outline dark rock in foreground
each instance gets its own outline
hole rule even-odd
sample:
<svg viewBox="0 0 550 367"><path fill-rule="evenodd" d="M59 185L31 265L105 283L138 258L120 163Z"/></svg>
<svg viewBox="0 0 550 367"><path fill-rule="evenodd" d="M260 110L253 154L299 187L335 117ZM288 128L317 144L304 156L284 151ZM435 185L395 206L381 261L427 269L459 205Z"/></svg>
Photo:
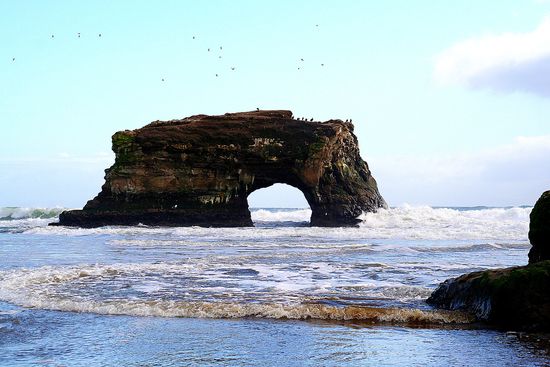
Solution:
<svg viewBox="0 0 550 367"><path fill-rule="evenodd" d="M441 284L426 302L440 308L451 310L460 310L473 313L481 321L487 322L497 327L516 330L541 331L550 331L550 261L544 261L526 266L476 272L464 275L454 279L450 279Z"/></svg>
<svg viewBox="0 0 550 367"><path fill-rule="evenodd" d="M532 247L529 253L529 263L534 263L546 260L550 260L550 191L546 191L541 196L536 203L530 215L530 222L529 239L532 245Z"/></svg>
<svg viewBox="0 0 550 367"><path fill-rule="evenodd" d="M366 163L360 157L357 139L353 133L353 124L337 120L318 122L301 121L294 119L290 111L256 111L215 116L199 115L179 120L157 121L137 130L116 132L111 139L116 158L114 165L106 170L106 181L97 197L87 203L83 209L63 212L59 218L59 225L90 227L109 225L134 225L138 224L178 226L252 226L247 197L253 191L278 183L287 183L302 191L312 210L311 224L317 226L355 225L362 211L373 211L386 206Z"/></svg>

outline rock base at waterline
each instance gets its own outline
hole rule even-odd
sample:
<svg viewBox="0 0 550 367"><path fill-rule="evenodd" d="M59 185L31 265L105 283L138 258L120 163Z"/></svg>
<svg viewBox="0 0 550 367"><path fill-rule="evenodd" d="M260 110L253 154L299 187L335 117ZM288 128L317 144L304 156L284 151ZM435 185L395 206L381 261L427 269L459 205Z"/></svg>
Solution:
<svg viewBox="0 0 550 367"><path fill-rule="evenodd" d="M478 320L489 323L494 326L511 330L544 331L550 331L550 261L544 261L525 266L476 272L445 281L435 290L427 301L430 305L449 310L459 310L474 313Z"/></svg>

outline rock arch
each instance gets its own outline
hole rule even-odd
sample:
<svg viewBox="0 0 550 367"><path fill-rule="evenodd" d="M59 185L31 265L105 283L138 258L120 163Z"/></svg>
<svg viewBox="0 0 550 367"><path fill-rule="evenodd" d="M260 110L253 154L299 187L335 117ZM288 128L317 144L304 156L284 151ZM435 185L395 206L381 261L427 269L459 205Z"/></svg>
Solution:
<svg viewBox="0 0 550 367"><path fill-rule="evenodd" d="M386 206L366 163L360 157L357 139L353 133L353 124L337 120L330 120L325 122L301 121L293 118L292 112L283 110L234 113L218 116L196 115L181 120L155 121L138 130L116 132L112 138L112 146L116 156L114 165L106 170L105 182L100 193L80 210L66 211L61 214L59 224L89 227L107 225L134 225L140 223L153 225L252 226L247 198L251 192L280 182L296 187L302 191L312 210L311 226L332 226L353 225L358 222L357 216L364 211L373 211Z"/></svg>

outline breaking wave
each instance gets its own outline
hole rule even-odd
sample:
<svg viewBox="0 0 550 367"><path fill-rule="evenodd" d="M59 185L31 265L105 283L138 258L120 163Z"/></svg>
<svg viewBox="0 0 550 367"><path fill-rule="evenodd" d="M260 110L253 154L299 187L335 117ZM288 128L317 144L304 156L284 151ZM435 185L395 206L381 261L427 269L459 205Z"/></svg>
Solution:
<svg viewBox="0 0 550 367"><path fill-rule="evenodd" d="M186 236L220 235L229 238L250 238L260 234L262 238L271 237L300 236L317 237L331 240L364 239L445 240L482 240L491 241L508 240L526 242L529 224L530 207L496 208L434 208L426 206L405 206L397 208L381 209L375 213L365 213L360 216L361 222L357 228L314 228L307 226L312 212L308 209L252 209L251 214L256 228L220 228L182 227L163 228L143 226L127 227L112 226L92 229L57 227L44 227L55 219L64 208L0 208L0 231L29 231L33 233L69 235L105 234L125 234L129 232L150 233L162 233Z"/></svg>
<svg viewBox="0 0 550 367"><path fill-rule="evenodd" d="M388 209L381 209L375 213L365 213L359 218L363 220L360 225L361 230L371 234L373 238L393 238L437 240L444 239L503 239L526 240L529 226L529 217L532 207L492 208L434 208L427 206L406 206Z"/></svg>
<svg viewBox="0 0 550 367"><path fill-rule="evenodd" d="M370 307L358 305L339 305L325 304L324 300L288 303L271 303L220 301L195 301L152 299L139 299L132 297L125 299L90 299L43 291L35 291L31 285L67 282L72 277L64 277L52 273L48 276L28 277L5 277L0 282L0 299L23 307L72 312L80 312L113 315L202 318L261 318L280 319L357 321L375 323L422 325L441 324L465 324L475 321L471 315L459 312L388 307ZM90 276L83 270L81 273L72 273L75 278Z"/></svg>
<svg viewBox="0 0 550 367"><path fill-rule="evenodd" d="M0 271L0 300L26 307L54 310L119 315L178 317L228 318L248 317L286 319L351 320L373 323L408 324L470 323L470 316L460 313L431 310L423 301L439 281L457 273L499 266L506 262L511 252L526 252L530 208L477 208L473 209L417 207L405 206L361 215L363 222L356 228L315 228L307 226L311 212L307 209L288 210L260 209L251 212L257 228L152 227L148 226L121 227L113 226L91 229L47 226L64 208L1 208L0 232L65 236L78 242L89 243L91 247L127 254L150 252L152 258L104 265L104 256L91 257L90 264L22 268ZM165 253L170 253L175 262L166 262ZM294 223L294 225L271 225L272 222ZM475 252L492 253L479 258ZM47 241L48 248L56 246Z"/></svg>
<svg viewBox="0 0 550 367"><path fill-rule="evenodd" d="M194 302L155 300L150 301L130 300L102 301L80 301L72 299L49 300L37 299L30 299L21 301L9 300L24 307L73 312L82 312L112 315L200 318L262 318L279 319L357 321L376 323L423 325L438 324L464 324L471 323L475 320L470 314L450 311L370 307L356 306L333 306L316 303L292 304L271 304L249 303L245 304L217 302Z"/></svg>
<svg viewBox="0 0 550 367"><path fill-rule="evenodd" d="M57 218L62 211L66 210L66 208L59 207L51 208L38 208L16 207L0 207L0 220L10 220L33 219L42 219Z"/></svg>
<svg viewBox="0 0 550 367"><path fill-rule="evenodd" d="M253 222L309 222L311 215L311 209L296 209L292 210L284 209L251 209L251 215Z"/></svg>
<svg viewBox="0 0 550 367"><path fill-rule="evenodd" d="M115 315L214 318L261 318L282 319L351 320L375 323L406 324L431 324L468 323L474 320L465 313L402 307L381 307L357 303L362 299L353 300L299 296L292 290L286 290L282 296L269 292L262 297L258 292L250 291L253 298L231 297L231 293L239 293L237 288L227 288L217 283L221 297L205 300L194 294L193 287L185 287L184 291L175 289L171 283L185 283L195 276L186 272L196 267L190 264L134 264L88 265L65 267L45 267L33 269L18 269L0 272L0 300L30 308ZM400 293L393 296L416 298L418 292L408 288L407 294L391 286L388 291ZM249 272L236 274L245 278L258 272ZM170 289L169 295L161 292L163 288Z"/></svg>

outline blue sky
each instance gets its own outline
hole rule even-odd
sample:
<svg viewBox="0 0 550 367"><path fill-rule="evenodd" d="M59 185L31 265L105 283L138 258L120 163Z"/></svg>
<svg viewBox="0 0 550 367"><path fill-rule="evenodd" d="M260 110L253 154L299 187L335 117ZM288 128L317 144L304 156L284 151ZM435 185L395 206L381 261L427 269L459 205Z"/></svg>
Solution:
<svg viewBox="0 0 550 367"><path fill-rule="evenodd" d="M295 115L323 120L331 118L353 119L363 158L367 160L389 205L513 205L532 204L543 190L550 188L550 82L550 30L550 2L541 0L509 1L232 1L90 1L0 1L0 206L58 206L79 207L98 192L103 180L103 170L113 162L109 138L115 131L137 128L153 120L179 118L198 113L216 114L256 109L291 109ZM297 198L280 188L276 195L264 194L258 205L295 206Z"/></svg>

